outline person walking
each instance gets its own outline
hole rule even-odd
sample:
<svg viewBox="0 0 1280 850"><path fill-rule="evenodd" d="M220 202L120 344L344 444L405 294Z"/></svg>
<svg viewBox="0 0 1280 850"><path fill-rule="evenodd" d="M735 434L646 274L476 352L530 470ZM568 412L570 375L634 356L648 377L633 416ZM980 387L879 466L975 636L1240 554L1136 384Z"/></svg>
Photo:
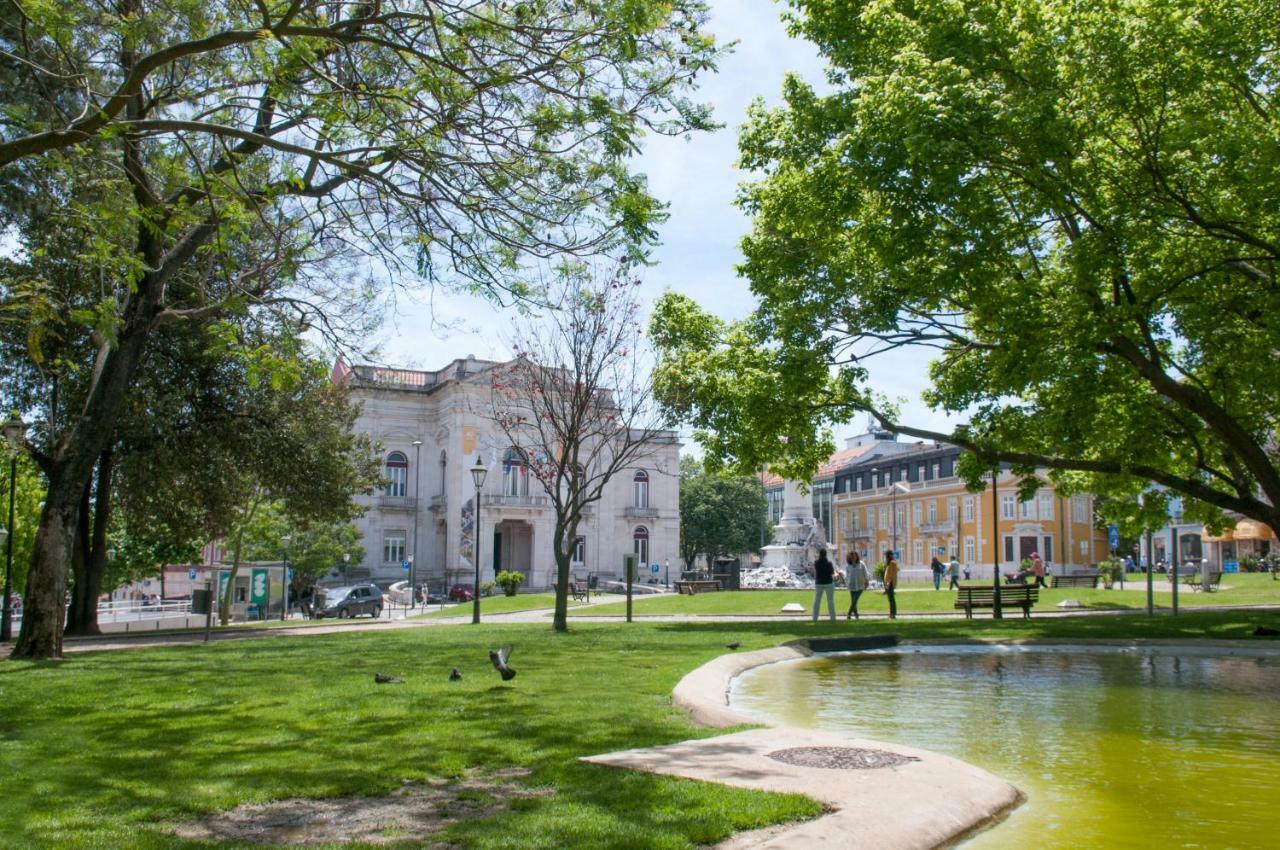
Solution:
<svg viewBox="0 0 1280 850"><path fill-rule="evenodd" d="M824 548L819 553L814 565L815 579L815 592L813 604L812 618L815 623L818 619L821 596L825 593L829 618L833 622L836 618L834 600L834 566L828 558Z"/></svg>
<svg viewBox="0 0 1280 850"><path fill-rule="evenodd" d="M1035 587L1047 587L1045 580L1046 569L1043 561L1037 552L1033 552L1030 556L1032 563L1032 573L1035 577Z"/></svg>
<svg viewBox="0 0 1280 850"><path fill-rule="evenodd" d="M960 565L958 560L953 556L950 561L948 566L949 584L949 590L955 589L959 589L960 571Z"/></svg>
<svg viewBox="0 0 1280 850"><path fill-rule="evenodd" d="M940 590L940 582L945 568L935 554L931 559L930 565L935 591Z"/></svg>
<svg viewBox="0 0 1280 850"><path fill-rule="evenodd" d="M868 586L870 581L865 565L856 551L850 551L846 557L846 582L851 595L851 604L845 619L853 618L858 620L859 616L857 607L860 596Z"/></svg>
<svg viewBox="0 0 1280 850"><path fill-rule="evenodd" d="M899 569L892 550L885 550L884 592L887 597L889 608L889 619L896 619L896 605L895 592Z"/></svg>

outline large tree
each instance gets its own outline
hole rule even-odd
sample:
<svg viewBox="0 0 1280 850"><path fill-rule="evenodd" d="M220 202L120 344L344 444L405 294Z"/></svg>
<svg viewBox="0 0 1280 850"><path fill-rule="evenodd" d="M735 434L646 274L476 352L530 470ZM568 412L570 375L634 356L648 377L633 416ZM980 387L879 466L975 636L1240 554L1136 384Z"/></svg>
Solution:
<svg viewBox="0 0 1280 850"><path fill-rule="evenodd" d="M760 477L727 474L723 471L709 471L693 457L681 459L680 478L680 553L687 569L692 569L697 558L704 555L709 568L718 557L759 551L767 541L771 532L766 526L767 503Z"/></svg>
<svg viewBox="0 0 1280 850"><path fill-rule="evenodd" d="M1136 493L1150 480L1189 497L1201 513L1236 511L1280 530L1280 375L1270 363L1280 345L1280 8L1273 0L1001 0L997 2L792 0L794 31L813 41L830 64L830 91L820 92L794 77L786 80L782 107L755 106L739 141L743 164L760 176L741 190L740 204L754 219L741 268L760 304L748 321L726 324L675 294L658 307L655 333L663 353L661 391L669 406L703 427L712 454L750 469L766 462L803 477L831 450L830 427L869 410L887 429L964 446L972 481L998 461L1053 474L1104 493ZM881 353L906 348L933 355L930 405L969 420L949 434L914 427L868 389L868 365Z"/></svg>
<svg viewBox="0 0 1280 850"><path fill-rule="evenodd" d="M707 112L680 95L718 53L711 38L698 31L705 14L699 2L497 2L493 0L295 0L186 2L120 0L108 11L83 0L52 4L14 0L0 27L0 78L15 95L0 116L0 224L14 228L26 254L42 238L38 220L53 205L89 248L74 259L92 268L70 295L34 273L6 280L3 316L29 326L33 360L42 360L41 342L78 337L92 342L87 360L76 362L82 384L74 407L32 439L30 448L48 478L48 492L28 576L28 607L15 655L57 656L65 588L84 492L107 447L157 329L244 310L290 316L336 336L367 287L349 282L351 274L467 284L493 296L527 293L516 271L531 258L612 250L642 254L663 211L624 161L644 131L677 133L708 126Z"/></svg>
<svg viewBox="0 0 1280 850"><path fill-rule="evenodd" d="M554 517L551 544L556 566L554 629L566 631L570 566L583 514L601 499L610 480L651 456L659 440L673 441L676 435L663 429L652 403L650 377L636 292L639 282L620 269L612 274L599 274L577 263L559 268L547 305L520 322L513 345L517 358L492 370L490 416L547 495Z"/></svg>

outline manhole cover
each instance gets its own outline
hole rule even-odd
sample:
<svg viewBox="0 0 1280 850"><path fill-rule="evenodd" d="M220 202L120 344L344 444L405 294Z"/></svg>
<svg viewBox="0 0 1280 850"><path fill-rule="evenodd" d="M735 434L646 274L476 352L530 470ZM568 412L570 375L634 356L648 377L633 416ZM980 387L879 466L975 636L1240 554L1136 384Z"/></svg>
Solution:
<svg viewBox="0 0 1280 850"><path fill-rule="evenodd" d="M839 747L800 747L775 751L767 754L769 758L787 764L804 767L846 770L865 770L898 766L919 760L917 758L886 751L861 748Z"/></svg>

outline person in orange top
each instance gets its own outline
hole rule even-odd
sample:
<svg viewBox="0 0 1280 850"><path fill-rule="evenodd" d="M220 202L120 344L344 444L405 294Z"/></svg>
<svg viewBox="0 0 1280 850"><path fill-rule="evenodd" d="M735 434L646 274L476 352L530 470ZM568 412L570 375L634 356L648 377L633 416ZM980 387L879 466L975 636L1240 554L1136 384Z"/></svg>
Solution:
<svg viewBox="0 0 1280 850"><path fill-rule="evenodd" d="M1045 580L1046 570L1044 562L1038 552L1033 552L1030 556L1032 563L1032 572L1035 577L1035 587L1047 587Z"/></svg>
<svg viewBox="0 0 1280 850"><path fill-rule="evenodd" d="M889 611L889 619L896 619L896 607L895 592L899 569L892 550L886 550L885 557L884 591L888 599Z"/></svg>

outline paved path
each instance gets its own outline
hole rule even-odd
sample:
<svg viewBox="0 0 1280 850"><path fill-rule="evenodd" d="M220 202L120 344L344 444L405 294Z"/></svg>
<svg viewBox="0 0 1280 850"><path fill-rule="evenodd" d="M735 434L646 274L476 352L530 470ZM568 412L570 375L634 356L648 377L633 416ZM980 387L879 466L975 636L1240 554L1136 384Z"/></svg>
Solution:
<svg viewBox="0 0 1280 850"><path fill-rule="evenodd" d="M457 616L419 619L334 621L326 625L306 624L265 628L244 628L214 629L210 641L247 640L334 634L355 631L374 631L423 628L470 623L470 608ZM91 638L67 638L64 644L65 652L104 651L145 647L190 645L204 643L203 629L179 632L112 634ZM750 615L648 615L635 617L638 622L685 622L708 623L759 622L791 622L802 624L811 620L807 613L790 615L772 614ZM549 607L524 611L483 614L485 623L549 623L554 612ZM1142 609L1068 609L1035 611L1033 619L1088 616L1135 616L1145 613ZM570 617L573 622L620 622L622 615L592 615L584 612L594 606L615 604L618 600L612 598L572 607ZM1280 611L1278 604L1249 605L1184 608L1184 612L1207 610L1241 610ZM963 613L937 612L900 614L899 620L963 619ZM861 621L889 621L886 615L865 615ZM1156 608L1159 614L1169 614L1169 608ZM990 619L980 615L974 619Z"/></svg>

